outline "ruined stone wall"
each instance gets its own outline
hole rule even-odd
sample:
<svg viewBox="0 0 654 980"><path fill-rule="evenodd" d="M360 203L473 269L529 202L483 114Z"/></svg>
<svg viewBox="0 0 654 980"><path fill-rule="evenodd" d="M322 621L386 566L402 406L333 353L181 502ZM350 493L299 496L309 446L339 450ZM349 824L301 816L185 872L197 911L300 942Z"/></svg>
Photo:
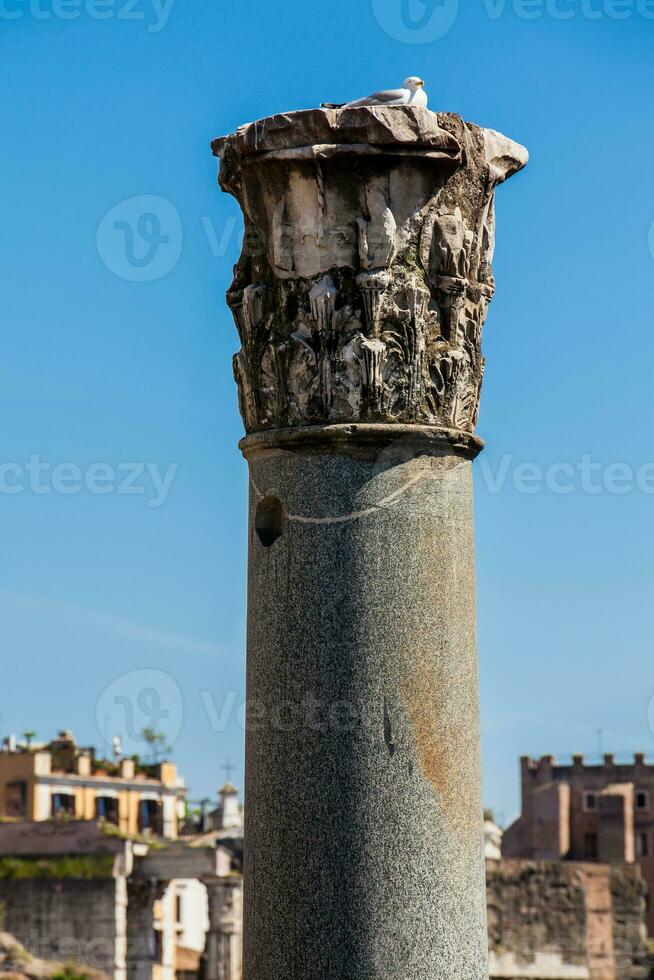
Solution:
<svg viewBox="0 0 654 980"><path fill-rule="evenodd" d="M637 867L632 865L606 865L508 859L487 862L487 892L489 928L490 980L635 980L647 978L644 920L645 906L645 887Z"/></svg>
<svg viewBox="0 0 654 980"><path fill-rule="evenodd" d="M633 970L633 962L643 962L643 950L646 942L643 921L645 915L647 886L637 865L619 866L613 865L610 869L609 884L611 892L613 928L613 946L617 969L616 974L618 980L625 979L640 975ZM650 971L641 975L654 975L654 965L649 961Z"/></svg>
<svg viewBox="0 0 654 980"><path fill-rule="evenodd" d="M559 862L506 860L487 863L487 893L489 924L489 950L491 958L491 977L534 978L556 974L543 971L559 967L558 976L562 978L588 978L585 938L586 917L584 891L579 878L569 874L569 867Z"/></svg>
<svg viewBox="0 0 654 980"><path fill-rule="evenodd" d="M86 880L76 879L12 878L0 880L0 926L15 937L32 955L40 958L85 963L112 976L116 975L116 953L120 946L118 903L118 881L112 877Z"/></svg>

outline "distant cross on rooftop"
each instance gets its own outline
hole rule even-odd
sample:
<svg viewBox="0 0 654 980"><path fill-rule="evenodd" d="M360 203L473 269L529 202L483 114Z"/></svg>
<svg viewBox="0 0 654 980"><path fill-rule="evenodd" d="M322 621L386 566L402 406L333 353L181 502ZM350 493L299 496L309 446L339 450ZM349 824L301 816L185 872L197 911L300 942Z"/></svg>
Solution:
<svg viewBox="0 0 654 980"><path fill-rule="evenodd" d="M221 767L225 773L227 783L231 783L231 774L235 771L235 767L228 758L224 765Z"/></svg>

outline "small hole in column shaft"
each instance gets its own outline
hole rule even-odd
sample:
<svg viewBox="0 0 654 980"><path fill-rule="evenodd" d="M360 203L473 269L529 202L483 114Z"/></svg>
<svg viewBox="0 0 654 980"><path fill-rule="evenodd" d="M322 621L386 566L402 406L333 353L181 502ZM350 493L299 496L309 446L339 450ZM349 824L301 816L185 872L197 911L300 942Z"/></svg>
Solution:
<svg viewBox="0 0 654 980"><path fill-rule="evenodd" d="M255 531L263 547L270 547L283 535L286 523L286 514L281 500L275 496L266 496L258 503L255 514Z"/></svg>

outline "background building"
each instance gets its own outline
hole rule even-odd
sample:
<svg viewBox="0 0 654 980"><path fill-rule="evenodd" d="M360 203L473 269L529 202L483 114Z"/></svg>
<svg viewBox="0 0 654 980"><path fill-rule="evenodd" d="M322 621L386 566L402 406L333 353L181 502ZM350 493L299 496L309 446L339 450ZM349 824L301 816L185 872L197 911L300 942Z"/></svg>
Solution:
<svg viewBox="0 0 654 980"><path fill-rule="evenodd" d="M177 879L175 883L177 899L178 934L177 945L178 980L190 980L201 971L207 980L218 980L211 973L211 964L219 964L219 980L239 980L241 976L243 919L243 894L242 879L243 857L243 810L240 802L238 788L227 782L218 792L218 806L207 817L211 829L186 832L183 839L189 848L213 848L221 851L229 863L229 874L219 881L207 883L197 879ZM199 824L205 824L205 808L199 815Z"/></svg>
<svg viewBox="0 0 654 980"><path fill-rule="evenodd" d="M85 820L101 820L128 836L159 836L169 840L177 837L179 823L185 811L185 786L172 762L145 763L135 758L112 760L96 758L95 749L78 746L71 732L64 730L52 742L38 744L27 741L21 744L13 737L6 738L0 751L0 819L40 821L58 818Z"/></svg>
<svg viewBox="0 0 654 980"><path fill-rule="evenodd" d="M606 753L601 764L585 764L582 755L574 755L571 765L558 765L555 757L547 755L538 760L524 756L521 760L522 814L503 835L503 853L505 857L611 863L638 863L651 895L654 888L654 767L646 763L644 754L638 753L629 764L616 763L614 755ZM647 921L649 934L654 936L654 903L648 900Z"/></svg>
<svg viewBox="0 0 654 980"><path fill-rule="evenodd" d="M32 956L87 965L116 980L174 980L182 974L198 977L200 955L189 963L178 945L182 929L178 913L180 880L195 880L208 896L208 920L204 955L206 980L240 980L240 952L234 939L234 916L242 917L240 903L233 903L235 888L240 889L240 876L233 876L231 855L221 847L191 847L180 842L135 842L107 833L107 827L92 821L0 822L0 902L3 912L3 928L13 935Z"/></svg>

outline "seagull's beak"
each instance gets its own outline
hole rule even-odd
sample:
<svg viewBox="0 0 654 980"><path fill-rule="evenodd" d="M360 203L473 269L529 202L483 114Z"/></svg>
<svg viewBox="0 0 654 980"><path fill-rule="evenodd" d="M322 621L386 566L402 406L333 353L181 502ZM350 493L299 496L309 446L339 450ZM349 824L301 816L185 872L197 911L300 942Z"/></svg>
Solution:
<svg viewBox="0 0 654 980"><path fill-rule="evenodd" d="M418 87L423 87L425 84L424 80L420 80L416 83Z"/></svg>

